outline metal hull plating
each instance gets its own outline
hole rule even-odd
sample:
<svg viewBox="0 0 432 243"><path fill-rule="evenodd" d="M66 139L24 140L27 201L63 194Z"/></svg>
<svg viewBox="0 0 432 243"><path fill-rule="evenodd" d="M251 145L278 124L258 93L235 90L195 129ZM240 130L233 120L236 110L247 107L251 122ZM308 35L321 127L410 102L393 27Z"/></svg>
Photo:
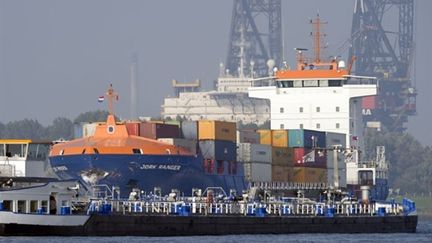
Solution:
<svg viewBox="0 0 432 243"><path fill-rule="evenodd" d="M121 196L127 196L133 188L137 188L148 193L153 191L155 187L160 187L163 195L171 192L171 189L177 189L181 192L187 195L191 194L193 188L199 188L203 190L209 187L221 187L228 193L230 189L235 189L239 193L246 188L242 166L238 166L236 175L226 173L220 174L212 174L204 172L202 156L157 155L126 155L104 154L84 154L82 155L74 155L54 156L50 157L50 163L55 173L62 179L79 179L90 184L106 184L112 186L119 186L121 191Z"/></svg>

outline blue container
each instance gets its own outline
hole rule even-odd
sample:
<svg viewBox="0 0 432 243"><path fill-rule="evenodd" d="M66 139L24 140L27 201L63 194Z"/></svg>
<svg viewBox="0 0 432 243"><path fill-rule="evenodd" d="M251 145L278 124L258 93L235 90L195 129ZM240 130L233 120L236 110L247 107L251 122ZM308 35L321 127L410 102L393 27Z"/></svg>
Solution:
<svg viewBox="0 0 432 243"><path fill-rule="evenodd" d="M254 209L253 204L248 204L247 207L247 215L253 215L251 216L255 215L255 207Z"/></svg>
<svg viewBox="0 0 432 243"><path fill-rule="evenodd" d="M256 210L255 216L260 217L265 217L266 213L266 209L263 207L258 207Z"/></svg>
<svg viewBox="0 0 432 243"><path fill-rule="evenodd" d="M102 209L101 213L104 214L110 214L111 212L111 208L112 210L111 204L106 204L108 203L104 204L103 204L101 208Z"/></svg>
<svg viewBox="0 0 432 243"><path fill-rule="evenodd" d="M0 211L4 211L4 206L3 202L0 202Z"/></svg>
<svg viewBox="0 0 432 243"><path fill-rule="evenodd" d="M36 214L44 214L45 212L46 211L42 208L39 208L36 210Z"/></svg>
<svg viewBox="0 0 432 243"><path fill-rule="evenodd" d="M334 217L335 213L335 209L333 208L327 208L326 213L326 215L324 216L329 217Z"/></svg>
<svg viewBox="0 0 432 243"><path fill-rule="evenodd" d="M312 147L326 148L326 136L325 132L316 131L312 130L300 129L290 129L288 133L289 139L289 147L296 148L294 147L314 148Z"/></svg>
<svg viewBox="0 0 432 243"><path fill-rule="evenodd" d="M379 207L378 210L377 214L379 215L377 216L385 216L386 214L386 208L384 207Z"/></svg>
<svg viewBox="0 0 432 243"><path fill-rule="evenodd" d="M283 205L282 210L282 215L287 215L291 214L291 210L288 205Z"/></svg>
<svg viewBox="0 0 432 243"><path fill-rule="evenodd" d="M142 212L142 208L139 202L134 202L132 206L132 212Z"/></svg>
<svg viewBox="0 0 432 243"><path fill-rule="evenodd" d="M317 206L316 209L316 215L323 216L324 214L324 208L321 206Z"/></svg>
<svg viewBox="0 0 432 243"><path fill-rule="evenodd" d="M191 206L189 205L182 205L180 208L180 215L183 216L189 216L191 212Z"/></svg>
<svg viewBox="0 0 432 243"><path fill-rule="evenodd" d="M200 141L199 142L199 147L202 154L205 159L219 160L230 161L235 161L237 158L237 148L236 143L231 141L215 140L202 140Z"/></svg>
<svg viewBox="0 0 432 243"><path fill-rule="evenodd" d="M84 123L74 123L73 126L74 133L74 137L75 139L82 138L83 136L83 124L86 124Z"/></svg>
<svg viewBox="0 0 432 243"><path fill-rule="evenodd" d="M67 215L71 214L71 210L70 206L62 206L61 209L61 215Z"/></svg>
<svg viewBox="0 0 432 243"><path fill-rule="evenodd" d="M170 214L172 214L176 215L180 214L182 207L182 205L177 203L173 203L175 204L171 204L171 210Z"/></svg>

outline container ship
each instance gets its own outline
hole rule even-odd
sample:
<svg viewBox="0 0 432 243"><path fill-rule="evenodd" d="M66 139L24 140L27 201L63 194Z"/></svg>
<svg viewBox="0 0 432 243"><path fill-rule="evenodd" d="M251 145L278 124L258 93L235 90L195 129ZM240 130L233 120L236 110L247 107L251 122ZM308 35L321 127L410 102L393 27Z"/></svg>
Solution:
<svg viewBox="0 0 432 243"><path fill-rule="evenodd" d="M228 121L202 120L197 117L189 117L197 121L130 122L116 123L112 111L114 92L111 87L107 93L109 99L110 113L106 123L84 125L81 132L84 138L53 146L49 159L54 171L62 179L78 178L89 184L103 183L121 186L122 191L127 193L134 189L150 192L159 187L166 194L173 188L189 195L193 188L222 187L226 193L233 189L239 194L244 189L254 186L268 189L291 188L293 194L302 189L314 188L347 191L360 198L365 192L371 200L385 200L388 193L387 177L388 166L385 160L384 148L379 147L376 161L363 161L360 151L364 147L362 118L360 105L363 97L377 95L376 80L372 77L359 77L351 74L352 60L347 67L344 61L335 58L327 61L321 59L319 47L315 46L315 58L307 59L304 54L306 49L298 48L296 70L285 66L279 70L269 64L273 77L246 80L246 76L240 77L242 85L249 85L239 90L255 100L264 100L268 107L270 129L236 131L236 124L232 119L220 117ZM223 88L211 95L215 99L225 92L233 99L234 89ZM320 43L320 33L316 30L314 43ZM319 15L314 22L319 31ZM296 186L283 186L294 182ZM213 111L208 110L206 116ZM235 83L232 79L228 84ZM170 100L173 104L179 102ZM193 96L194 92L187 93Z"/></svg>
<svg viewBox="0 0 432 243"><path fill-rule="evenodd" d="M191 140L179 139L179 127L174 125L155 123L116 123L112 108L112 104L115 93L111 86L106 94L109 100L110 114L107 118L106 123L97 124L94 128L94 135L54 145L50 152L50 162L54 172L60 179L79 179L89 185L106 184L113 186L119 186L123 196L127 196L132 190L136 189L150 193L156 189L164 195L170 193L172 189L188 194L192 193L192 188L220 187L228 193L230 189L241 193L246 187L242 170L236 162L236 128L235 123L210 121L191 122L182 126L185 136ZM131 135L140 128L146 137Z"/></svg>

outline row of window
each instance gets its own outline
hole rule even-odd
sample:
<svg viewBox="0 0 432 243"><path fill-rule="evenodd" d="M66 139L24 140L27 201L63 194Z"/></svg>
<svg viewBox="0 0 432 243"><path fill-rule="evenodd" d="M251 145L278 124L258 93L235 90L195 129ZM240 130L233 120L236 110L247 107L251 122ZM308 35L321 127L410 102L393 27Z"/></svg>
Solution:
<svg viewBox="0 0 432 243"><path fill-rule="evenodd" d="M301 113L305 112L304 111L303 107L299 107L299 112ZM340 112L340 107L338 106L336 106L335 109L336 112ZM280 107L280 113L284 113L284 108L282 107ZM321 112L321 111L320 107L316 107L316 112Z"/></svg>
<svg viewBox="0 0 432 243"><path fill-rule="evenodd" d="M320 129L321 127L320 123L316 123L316 129ZM336 123L335 126L336 129L339 129L340 127L340 123ZM285 129L284 124L280 124L280 129ZM299 124L299 128L302 129L304 128L304 125L303 124Z"/></svg>

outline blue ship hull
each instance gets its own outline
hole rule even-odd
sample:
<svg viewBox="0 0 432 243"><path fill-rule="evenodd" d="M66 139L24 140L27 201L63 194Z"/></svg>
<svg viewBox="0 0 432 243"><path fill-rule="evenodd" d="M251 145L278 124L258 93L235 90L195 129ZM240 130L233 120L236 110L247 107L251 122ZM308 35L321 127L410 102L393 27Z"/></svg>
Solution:
<svg viewBox="0 0 432 243"><path fill-rule="evenodd" d="M122 198L128 196L133 188L137 188L148 193L153 191L155 187L160 187L163 195L170 193L172 189L177 189L186 195L191 195L193 188L199 188L204 191L207 187L222 187L228 194L230 189L235 189L239 195L247 187L244 178L243 166L237 163L237 169L236 174L228 174L228 162L225 162L225 170L213 173L206 173L203 164L203 160L201 156L158 155L127 155L105 154L81 154L79 155L66 155L50 157L50 162L53 169L57 176L61 179L79 179L86 182L82 175L86 171L91 171L106 175L99 180L96 184L106 184L112 186L119 186Z"/></svg>

